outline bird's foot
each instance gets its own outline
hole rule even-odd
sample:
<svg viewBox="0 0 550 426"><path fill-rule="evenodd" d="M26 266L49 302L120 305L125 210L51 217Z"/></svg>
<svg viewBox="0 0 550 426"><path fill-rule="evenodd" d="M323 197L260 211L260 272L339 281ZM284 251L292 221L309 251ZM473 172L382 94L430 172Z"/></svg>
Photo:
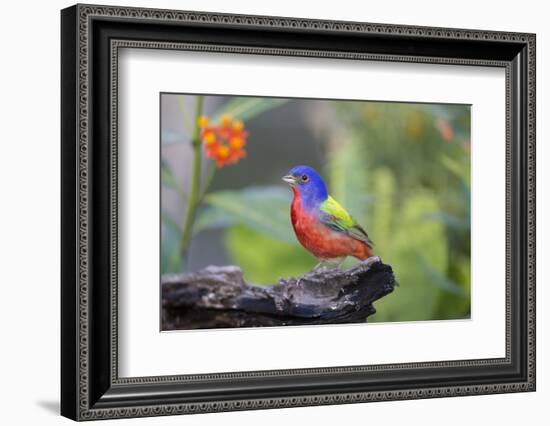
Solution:
<svg viewBox="0 0 550 426"><path fill-rule="evenodd" d="M314 267L312 270L312 272L320 272L335 268L339 265L338 264L326 262L321 262L314 266Z"/></svg>
<svg viewBox="0 0 550 426"><path fill-rule="evenodd" d="M313 272L320 271L327 269L327 267L325 263L324 262L320 262L314 266L311 271Z"/></svg>
<svg viewBox="0 0 550 426"><path fill-rule="evenodd" d="M322 260L312 269L312 272L317 272L326 270L330 269L334 269L338 268L345 259L346 258L334 258L336 259Z"/></svg>

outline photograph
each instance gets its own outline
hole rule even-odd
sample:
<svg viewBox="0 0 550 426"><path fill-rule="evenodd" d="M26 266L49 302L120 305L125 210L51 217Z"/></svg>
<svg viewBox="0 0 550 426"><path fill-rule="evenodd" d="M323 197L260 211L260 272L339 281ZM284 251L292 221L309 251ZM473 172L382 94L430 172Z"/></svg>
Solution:
<svg viewBox="0 0 550 426"><path fill-rule="evenodd" d="M162 92L160 96L160 248L160 331L200 329L446 320L468 320L471 314L470 203L470 104L388 102L373 100L315 99Z"/></svg>
<svg viewBox="0 0 550 426"><path fill-rule="evenodd" d="M539 393L536 341L538 322L536 278L537 190L545 187L536 175L537 75L545 75L537 49L549 37L541 12L527 20L533 8L471 13L471 7L457 8L452 14L403 2L403 7L336 7L332 10L248 8L225 5L186 5L187 10L163 9L163 4L125 6L85 4L62 5L60 27L39 13L52 40L60 57L51 73L57 84L40 84L45 94L60 85L60 106L32 116L35 126L29 126L29 99L16 83L14 95L26 121L5 146L24 146L22 154L5 156L16 168L35 157L56 173L60 203L42 202L44 172L25 191L17 184L9 186L32 205L57 206L54 219L60 244L59 260L44 263L60 274L60 289L32 299L49 308L61 308L53 323L59 339L38 331L30 353L45 339L58 344L47 362L38 363L52 378L37 384L54 383L62 416L77 421L154 417L210 413L207 417L269 414L273 409L342 405L329 423L341 422L352 404L369 403L369 421L405 410L402 419L425 418L424 400L442 413L483 410L497 413L496 422L517 423L548 395ZM60 148L44 150L48 126L60 134ZM28 241L18 233L10 251L24 253ZM7 297L15 309L11 317L27 320L22 310L17 297ZM503 400L526 402L520 409L487 410L487 405L514 407ZM9 283L17 283L30 262L26 261ZM37 128L40 135L23 141L20 136ZM51 407L54 400L45 398L38 404Z"/></svg>

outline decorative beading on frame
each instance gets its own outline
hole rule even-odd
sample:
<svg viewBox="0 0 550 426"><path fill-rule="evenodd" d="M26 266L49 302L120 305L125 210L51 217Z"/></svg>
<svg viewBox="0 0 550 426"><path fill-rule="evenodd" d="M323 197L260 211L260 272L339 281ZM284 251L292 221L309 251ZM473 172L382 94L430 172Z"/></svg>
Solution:
<svg viewBox="0 0 550 426"><path fill-rule="evenodd" d="M535 374L535 288L535 212L535 105L535 35L528 34L376 24L251 16L215 14L207 13L78 5L79 32L78 70L79 113L78 140L79 144L78 175L79 183L78 236L79 304L78 308L79 326L79 419L97 419L111 417L131 417L221 411L361 402L511 392L533 389ZM215 402L198 404L175 404L127 409L88 409L88 243L88 56L89 22L90 18L104 16L137 18L151 21L160 20L281 28L291 28L332 32L350 32L390 34L441 38L503 41L528 43L528 100L529 104L528 133L528 232L531 239L528 248L528 382L478 386L456 386L440 388L298 397ZM131 41L112 43L111 90L114 101L111 106L111 121L117 122L117 47L135 47L198 50L215 52L326 57L337 59L366 59L370 60L504 66L498 61L481 61L447 58L418 58L393 55L374 55L340 52L195 45ZM156 383L186 380L213 380L223 378L232 378L310 374L327 374L349 371L369 371L417 367L465 366L500 363L501 359L493 359L352 367L339 367L259 372L117 379L117 350L113 350L114 358L112 364L111 379L119 383ZM112 327L112 347L117 348L116 306L117 302L117 230L116 213L117 191L117 137L116 126L112 126L111 133L113 167L111 173L111 203L112 207L111 246L112 267L111 271L112 297L111 303ZM510 347L510 311L509 260L507 255L506 360L509 361ZM507 120L510 114L510 93L506 90ZM507 87L510 87L510 70L506 69ZM507 203L510 198L510 184L506 183ZM506 129L508 151L510 143L510 129ZM510 153L507 151L507 177L509 173ZM507 213L507 227L509 230L509 218Z"/></svg>
<svg viewBox="0 0 550 426"><path fill-rule="evenodd" d="M118 417L136 417L202 413L281 408L344 404L366 402L404 400L412 399L480 395L524 391L528 389L528 385L524 383L516 384L464 386L441 388L410 389L408 390L333 394L299 397L264 398L260 399L237 400L182 404L169 404L161 406L147 406L136 408L102 409L92 410L82 413L82 419L88 420Z"/></svg>
<svg viewBox="0 0 550 426"><path fill-rule="evenodd" d="M78 17L79 21L78 42L78 158L77 166L78 186L78 225L77 229L78 251L78 304L77 308L78 316L78 331L79 341L78 345L79 361L77 372L79 381L78 392L79 414L83 415L88 409L88 387L87 383L88 361L88 280L89 273L88 266L88 230L89 226L88 209L88 123L88 42L87 17L83 10L79 10Z"/></svg>
<svg viewBox="0 0 550 426"><path fill-rule="evenodd" d="M536 371L536 367L535 358L536 354L535 347L535 336L536 330L535 323L536 291L535 287L536 277L536 255L535 251L536 241L536 216L535 212L536 194L535 172L536 166L536 142L535 138L536 126L536 77L535 73L536 61L536 39L534 35L528 38L528 77L528 154L528 180L527 185L528 189L527 198L528 209L527 216L529 242L527 247L528 255L527 263L528 277L526 285L528 286L528 298L527 302L528 308L528 379L530 384L530 388L534 390L534 386Z"/></svg>
<svg viewBox="0 0 550 426"><path fill-rule="evenodd" d="M210 24L224 24L236 26L283 28L337 32L375 33L389 35L407 35L434 38L441 38L521 42L531 42L535 35L522 33L479 30L454 29L435 27L408 26L389 24L380 24L357 22L345 22L281 17L257 16L188 11L176 11L170 10L81 5L80 15L128 18L135 18L149 20L175 21Z"/></svg>

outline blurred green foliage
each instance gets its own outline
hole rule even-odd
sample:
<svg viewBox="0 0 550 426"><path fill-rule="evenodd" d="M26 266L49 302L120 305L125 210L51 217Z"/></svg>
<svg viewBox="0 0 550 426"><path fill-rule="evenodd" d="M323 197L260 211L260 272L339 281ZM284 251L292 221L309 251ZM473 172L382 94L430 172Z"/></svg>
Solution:
<svg viewBox="0 0 550 426"><path fill-rule="evenodd" d="M239 265L250 279L259 284L275 284L279 278L300 275L312 268L317 262L313 256L295 243L291 243L270 238L259 232L245 225L240 224L229 229L226 234L225 242L234 262Z"/></svg>
<svg viewBox="0 0 550 426"><path fill-rule="evenodd" d="M375 253L393 267L399 285L393 293L374 304L378 312L368 321L402 321L467 318L470 314L470 111L468 106L369 102L346 102L334 101L327 104L331 117L321 130L326 140L323 148L326 159L325 167L320 171L329 187L329 191L368 231L375 244ZM224 245L232 262L241 266L248 280L261 284L275 283L279 278L302 274L315 266L316 260L296 242L289 219L290 192L282 186L274 187L255 187L208 193L203 200L203 207L195 223L194 233L213 228L225 228ZM249 121L263 112L283 105L282 99L268 102L260 98L236 98L218 113L241 111ZM163 215L162 272L173 271L177 263L172 254L179 230L177 223ZM162 183L176 191L181 192L171 172L162 165ZM349 258L342 266L347 267L357 261Z"/></svg>
<svg viewBox="0 0 550 426"><path fill-rule="evenodd" d="M361 104L337 103L338 117L343 121L348 142L344 144L333 141L333 150L338 154L328 163L332 166L330 188L335 198L348 200L353 213L360 222L364 224L375 242L375 252L387 263L391 264L400 285L393 294L376 303L377 312L370 321L399 321L470 317L470 166L469 143L470 121L469 108L464 106L415 104L369 103ZM359 192L369 193L370 199L353 204L349 196ZM346 177L346 171L360 169L361 177L353 179Z"/></svg>

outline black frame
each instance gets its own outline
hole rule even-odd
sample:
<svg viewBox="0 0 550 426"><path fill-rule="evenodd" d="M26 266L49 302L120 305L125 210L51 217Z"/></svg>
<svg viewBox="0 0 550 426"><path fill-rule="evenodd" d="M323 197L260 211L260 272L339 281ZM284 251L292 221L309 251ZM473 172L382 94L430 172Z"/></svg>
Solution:
<svg viewBox="0 0 550 426"><path fill-rule="evenodd" d="M535 391L535 35L469 30L204 13L89 5L76 5L61 12L62 115L61 120L62 199L61 368L61 414L76 420L267 408L524 391ZM357 366L180 376L119 378L117 363L117 209L117 153L116 149L117 89L117 53L123 47L169 49L209 50L248 54L313 56L357 60L377 60L490 66L506 68L507 138L507 230L506 276L507 280L507 349L505 358L370 366Z"/></svg>

